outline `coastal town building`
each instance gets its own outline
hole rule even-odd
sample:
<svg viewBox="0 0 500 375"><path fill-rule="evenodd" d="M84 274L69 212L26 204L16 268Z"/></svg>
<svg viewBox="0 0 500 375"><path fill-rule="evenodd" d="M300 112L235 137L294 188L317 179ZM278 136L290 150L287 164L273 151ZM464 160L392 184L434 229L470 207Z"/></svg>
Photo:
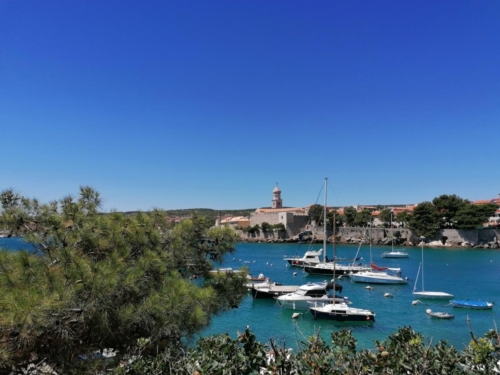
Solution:
<svg viewBox="0 0 500 375"><path fill-rule="evenodd" d="M489 218L487 225L493 227L500 227L500 209L497 209L492 217Z"/></svg>
<svg viewBox="0 0 500 375"><path fill-rule="evenodd" d="M495 204L499 207L498 208L493 215L493 216L489 217L488 222L484 223L484 226L489 227L496 227L496 228L500 227L500 194L498 198L497 198L481 200L477 200L471 203L475 205L488 204Z"/></svg>
<svg viewBox="0 0 500 375"><path fill-rule="evenodd" d="M226 225L238 229L247 228L257 226L261 227L263 223L274 225L281 224L285 227L288 237L292 237L306 230L314 230L315 224L311 222L308 213L311 205L304 207L287 207L283 205L282 192L277 183L272 192L271 206L257 208L249 217L239 216L225 215L216 219L215 226ZM365 205L353 205L355 206L335 207L327 207L328 211L336 210L339 215L343 215L347 207L354 207L358 213L364 210L370 211L373 219L373 227L379 227L387 225L377 218L381 211L381 206ZM488 221L484 226L489 227L500 227L500 197L499 198L476 200L471 204L497 204L499 208ZM383 207L391 210L393 214L393 227L399 227L403 225L397 221L397 217L401 212L406 212L410 213L414 211L416 204L389 206Z"/></svg>
<svg viewBox="0 0 500 375"><path fill-rule="evenodd" d="M221 217L216 219L216 223L215 224L216 226L220 226L224 225L233 227L234 228L246 228L250 226L250 218L243 216L239 216L225 215Z"/></svg>

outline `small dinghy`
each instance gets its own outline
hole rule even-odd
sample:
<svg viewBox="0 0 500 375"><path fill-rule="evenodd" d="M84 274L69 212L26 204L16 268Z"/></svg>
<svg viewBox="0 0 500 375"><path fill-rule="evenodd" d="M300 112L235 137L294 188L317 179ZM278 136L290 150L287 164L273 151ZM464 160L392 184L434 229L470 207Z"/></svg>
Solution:
<svg viewBox="0 0 500 375"><path fill-rule="evenodd" d="M441 319L453 319L455 315L444 312L435 312L430 309L428 309L427 308L426 313L432 317L438 318Z"/></svg>

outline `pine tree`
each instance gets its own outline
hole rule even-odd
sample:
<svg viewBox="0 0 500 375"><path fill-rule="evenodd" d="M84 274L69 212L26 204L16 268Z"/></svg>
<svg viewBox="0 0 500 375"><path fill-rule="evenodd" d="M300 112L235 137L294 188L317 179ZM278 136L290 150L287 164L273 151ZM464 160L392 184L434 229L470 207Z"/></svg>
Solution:
<svg viewBox="0 0 500 375"><path fill-rule="evenodd" d="M78 360L83 356L109 347L119 352L116 360L140 347L141 353L156 352L164 348L181 346L183 342L208 325L212 316L239 304L245 293L243 272L209 278L209 270L227 254L233 251L237 238L230 228L207 228L204 220L195 216L170 229L164 213L159 210L131 215L98 212L102 202L99 193L90 187L81 187L78 200L70 196L47 204L40 204L37 200L22 197L11 189L3 191L0 195L1 204L0 227L14 236L22 236L29 245L25 251L0 253L0 367L39 361L44 358L58 370L64 373L82 373L96 370L91 368L97 362Z"/></svg>

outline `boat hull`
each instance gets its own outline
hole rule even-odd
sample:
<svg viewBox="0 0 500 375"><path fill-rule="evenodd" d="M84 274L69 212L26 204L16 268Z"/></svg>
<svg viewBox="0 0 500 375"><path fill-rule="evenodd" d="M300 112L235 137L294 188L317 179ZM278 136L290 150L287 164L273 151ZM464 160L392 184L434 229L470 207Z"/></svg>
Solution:
<svg viewBox="0 0 500 375"><path fill-rule="evenodd" d="M426 312L428 315L434 318L443 319L453 319L455 315L444 312L435 312L429 309L427 309Z"/></svg>
<svg viewBox="0 0 500 375"><path fill-rule="evenodd" d="M282 286L265 287L256 285L250 289L253 299L269 299L286 294L295 292L300 286L292 286L288 285Z"/></svg>
<svg viewBox="0 0 500 375"><path fill-rule="evenodd" d="M481 301L458 300L457 300L453 300L449 302L453 307L462 308L476 309L481 310L492 309L493 307L493 303Z"/></svg>
<svg viewBox="0 0 500 375"><path fill-rule="evenodd" d="M321 262L320 257L322 253L322 249L318 251L309 251L304 254L304 256L300 257L296 256L292 257L285 257L284 260L286 260L289 264L291 266L301 267L306 264L317 264Z"/></svg>
<svg viewBox="0 0 500 375"><path fill-rule="evenodd" d="M318 264L321 262L317 261L306 261L299 259L286 259L290 266L298 267L302 267L305 265L310 264L308 265L314 264Z"/></svg>
<svg viewBox="0 0 500 375"><path fill-rule="evenodd" d="M375 322L375 315L371 312L368 313L351 311L347 310L324 310L313 307L309 309L311 313L315 319L323 319L342 322L347 321L372 322Z"/></svg>
<svg viewBox="0 0 500 375"><path fill-rule="evenodd" d="M347 275L363 271L367 271L371 269L367 267L362 267L336 266L335 269L333 267L325 267L311 266L305 265L303 268L308 274L313 275L331 275L335 274L337 276L343 275Z"/></svg>
<svg viewBox="0 0 500 375"><path fill-rule="evenodd" d="M413 292L413 296L418 298L421 299L430 299L445 300L449 300L455 297L451 294L450 294L443 292L422 291L420 292Z"/></svg>
<svg viewBox="0 0 500 375"><path fill-rule="evenodd" d="M287 299L277 298L277 302L283 309L294 310L308 310L311 306L311 304L318 303L333 303L333 297L320 297L322 298L298 299ZM336 303L351 303L348 300L340 297L336 297Z"/></svg>
<svg viewBox="0 0 500 375"><path fill-rule="evenodd" d="M406 253L396 252L384 252L382 255L383 258L407 258L410 256Z"/></svg>
<svg viewBox="0 0 500 375"><path fill-rule="evenodd" d="M387 276L373 275L367 275L360 272L350 276L354 282L364 283L383 284L407 284L408 281L402 278L397 277L388 275Z"/></svg>

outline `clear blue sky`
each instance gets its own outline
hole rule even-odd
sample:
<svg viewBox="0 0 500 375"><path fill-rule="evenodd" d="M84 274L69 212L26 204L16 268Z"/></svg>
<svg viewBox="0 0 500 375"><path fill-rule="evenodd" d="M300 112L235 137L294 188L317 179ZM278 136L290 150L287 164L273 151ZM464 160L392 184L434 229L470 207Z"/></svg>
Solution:
<svg viewBox="0 0 500 375"><path fill-rule="evenodd" d="M91 185L102 194L105 210L135 210L191 208L235 209L270 206L274 184L279 183L285 206L304 206L315 202L325 177L329 177L329 203L333 205L420 203L448 193L472 200L494 198L500 193L500 1L449 0L445 1L268 1L134 1L122 0L28 1L0 0L0 189L13 188L24 195L46 202L78 193L80 185Z"/></svg>

